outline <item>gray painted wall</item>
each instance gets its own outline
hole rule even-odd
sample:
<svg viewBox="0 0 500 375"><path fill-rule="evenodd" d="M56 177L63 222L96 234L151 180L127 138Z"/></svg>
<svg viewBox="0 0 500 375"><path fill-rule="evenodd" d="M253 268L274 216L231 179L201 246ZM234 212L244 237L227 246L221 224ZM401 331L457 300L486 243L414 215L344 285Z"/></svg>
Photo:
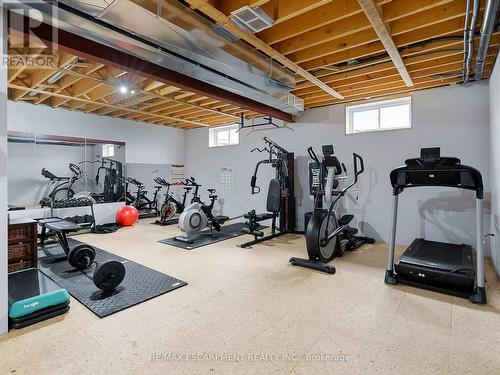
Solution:
<svg viewBox="0 0 500 375"><path fill-rule="evenodd" d="M296 154L296 189L298 201L298 227L303 228L303 213L312 209L312 202L307 191L307 146L312 145L319 151L322 144L333 143L337 154L352 172L352 152L357 152L364 157L367 170L360 180L359 200L355 201L352 196L346 199L345 208L357 216L359 225L366 234L382 241L388 240L391 199L391 189L388 176L391 169L403 164L405 159L419 156L420 147L441 146L443 155L460 157L464 163L476 167L483 173L486 189L486 206L488 210L490 193L489 164L488 87L484 84L465 87L449 87L417 92L413 94L413 129L351 135L345 135L345 113L343 105L325 107L306 111L300 122L281 129L242 131L240 145L208 149L208 129L189 130L187 136L186 175L194 175L207 188L211 186L218 187L220 168L225 167L234 169L234 189L230 191L219 191L219 196L224 199L224 214L234 217L253 208L265 210L265 191L257 196L250 195L249 181L256 162L262 158L262 154L249 153L252 148L263 145L262 137L267 136ZM430 239L446 241L474 243L474 202L472 193L446 189L427 188L406 191L401 199L397 242L408 245L416 236L424 236ZM266 187L272 172L269 167L267 173L260 173L258 178L262 186ZM489 213L485 217L485 228L489 227Z"/></svg>
<svg viewBox="0 0 500 375"><path fill-rule="evenodd" d="M500 69L498 61L490 78L489 86L490 90L489 94L490 110L490 160L492 192L491 221L491 232L495 235L491 240L491 254L497 273L500 274L500 195L499 191L500 187L500 101Z"/></svg>

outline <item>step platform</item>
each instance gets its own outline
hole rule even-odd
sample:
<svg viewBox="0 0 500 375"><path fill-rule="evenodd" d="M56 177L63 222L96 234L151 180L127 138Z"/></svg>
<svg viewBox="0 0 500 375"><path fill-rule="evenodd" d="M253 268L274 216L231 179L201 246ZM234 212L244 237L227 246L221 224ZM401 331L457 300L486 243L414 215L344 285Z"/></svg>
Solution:
<svg viewBox="0 0 500 375"><path fill-rule="evenodd" d="M66 313L69 309L70 298L68 292L64 289L60 287L49 278L37 269L32 268L14 272L9 274L8 288L9 316L9 324L10 328L22 328L41 321Z"/></svg>

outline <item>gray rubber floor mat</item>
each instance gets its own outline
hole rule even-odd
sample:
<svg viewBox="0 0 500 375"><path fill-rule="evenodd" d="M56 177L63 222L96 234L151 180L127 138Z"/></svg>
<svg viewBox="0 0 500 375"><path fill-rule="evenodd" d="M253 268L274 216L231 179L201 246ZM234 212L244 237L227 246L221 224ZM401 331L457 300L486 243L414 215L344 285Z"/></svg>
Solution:
<svg viewBox="0 0 500 375"><path fill-rule="evenodd" d="M91 266L88 270L80 271L71 267L67 261L60 261L54 262L54 258L58 258L64 253L59 244L54 244L38 249L38 268L61 287L66 289L72 296L101 318L161 295L186 285L188 283L144 266L95 247L96 253L96 261L100 263L106 260L113 259L123 262L126 270L125 278L119 286L113 291L102 291L94 285L92 278L95 266ZM72 248L81 242L70 238L69 243Z"/></svg>
<svg viewBox="0 0 500 375"><path fill-rule="evenodd" d="M193 243L188 243L180 241L174 239L175 237L162 240L158 242L165 244L178 247L183 249L190 250L194 249L236 237L243 235L242 229L246 224L242 222L237 222L239 223L235 223L223 226L220 232L214 231L211 235L208 229L200 232L200 236L193 241ZM267 228L264 226L262 226L258 229Z"/></svg>

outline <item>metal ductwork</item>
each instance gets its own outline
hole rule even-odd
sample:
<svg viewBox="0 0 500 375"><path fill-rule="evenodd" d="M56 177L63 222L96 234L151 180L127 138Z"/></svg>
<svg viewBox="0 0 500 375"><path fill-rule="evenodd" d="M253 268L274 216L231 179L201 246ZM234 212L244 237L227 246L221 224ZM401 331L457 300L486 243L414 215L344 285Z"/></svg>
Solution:
<svg viewBox="0 0 500 375"><path fill-rule="evenodd" d="M48 0L24 3L26 8L34 8L50 17L52 26L113 48L225 90L293 115L301 115L303 111L303 100L291 94L295 84L295 77L293 73L241 41L230 41L218 32L215 25L189 8L182 5L175 0L150 1L144 0L76 0L61 0L57 2Z"/></svg>
<svg viewBox="0 0 500 375"><path fill-rule="evenodd" d="M500 0L487 0L482 24L480 32L480 37L478 49L476 57L476 61L475 74L474 78L476 81L482 79L483 75L484 67L487 56L490 40L497 19L497 15L499 10Z"/></svg>

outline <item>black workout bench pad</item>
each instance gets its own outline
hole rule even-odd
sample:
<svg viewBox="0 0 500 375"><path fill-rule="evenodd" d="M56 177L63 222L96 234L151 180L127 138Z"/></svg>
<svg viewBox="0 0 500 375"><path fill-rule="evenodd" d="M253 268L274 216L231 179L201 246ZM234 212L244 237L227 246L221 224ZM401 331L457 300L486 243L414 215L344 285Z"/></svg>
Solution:
<svg viewBox="0 0 500 375"><path fill-rule="evenodd" d="M214 230L211 236L209 230L205 230L201 232L199 237L194 240L192 244L179 241L175 240L174 238L170 238L158 241L158 242L169 245L181 248L187 250L191 250L215 243L240 236L246 234L241 232L246 223L241 222L237 222L239 223L235 223L223 226L222 227L220 233ZM262 225L260 229L267 228Z"/></svg>
<svg viewBox="0 0 500 375"><path fill-rule="evenodd" d="M169 292L188 284L183 281L144 266L95 247L96 253L96 261L100 263L106 260L112 259L124 262L126 273L124 280L114 291L103 291L97 288L91 279L95 269L95 265L84 271L75 270L67 261L51 262L51 259L60 257L64 252L58 244L44 246L38 250L38 269L49 277L61 287L67 290L70 294L94 313L101 318ZM82 242L69 238L69 243L72 248Z"/></svg>

